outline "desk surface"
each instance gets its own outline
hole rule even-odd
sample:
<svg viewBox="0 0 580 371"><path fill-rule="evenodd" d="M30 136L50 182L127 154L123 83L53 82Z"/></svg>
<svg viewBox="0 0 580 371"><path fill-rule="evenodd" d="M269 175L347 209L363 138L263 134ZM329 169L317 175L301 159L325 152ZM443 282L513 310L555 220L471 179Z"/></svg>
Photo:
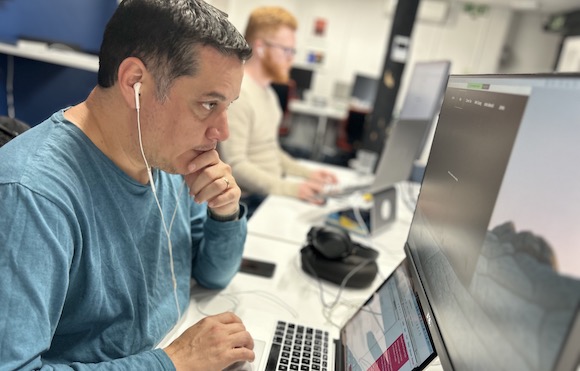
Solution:
<svg viewBox="0 0 580 371"><path fill-rule="evenodd" d="M342 291L340 303L330 314L324 310L321 301L319 282L302 271L300 260L300 246L291 243L253 235L248 236L243 256L276 263L276 268L272 279L243 273L237 274L225 290L205 290L198 287L193 287L190 305L179 324L159 346L162 347L169 343L187 328L206 316L231 311L237 314L245 321L255 319L247 317L247 313L255 311L274 313L278 317L305 323L334 326L338 334L338 328L369 296L373 291L396 266L402 257L398 259L389 254L383 256L379 264L381 272L370 287L363 289L346 289ZM338 286L328 283L322 283L325 302L330 303L335 299L338 293Z"/></svg>
<svg viewBox="0 0 580 371"><path fill-rule="evenodd" d="M352 200L348 198L329 198L326 205L320 206L315 205L289 197L271 195L259 206L248 223L248 230L250 234L277 239L291 243L301 245L305 243L307 234L312 226L324 225L326 216L334 211L348 208ZM368 238L353 236L353 239L371 246L382 246L395 244L395 248L402 249L407 237L408 231L412 218L418 185L410 182L404 182L396 185L398 195L397 200L397 218L394 222L379 233ZM307 166L315 168L320 167L333 171L337 176L339 180L347 182L361 176L351 169L308 161L301 161Z"/></svg>
<svg viewBox="0 0 580 371"><path fill-rule="evenodd" d="M305 324L314 324L332 329L332 336L337 336L340 328L345 322L395 268L404 257L401 242L405 233L394 228L383 235L384 239L390 242L375 248L381 252L378 259L379 273L371 285L364 289L344 289L341 293L337 305L326 309L322 301L328 305L333 303L339 293L338 286L324 282L320 282L304 273L301 268L300 257L300 244L254 234L248 235L243 256L276 263L276 268L272 279L241 273L237 274L225 290L206 290L193 286L190 305L181 321L159 346L167 345L190 326L206 316L231 311L239 315L246 324L264 323L265 319L279 318ZM428 371L440 371L441 367L436 359L429 367ZM256 318L258 313L262 314L266 313L272 316ZM404 230L405 222L400 223Z"/></svg>
<svg viewBox="0 0 580 371"><path fill-rule="evenodd" d="M341 292L337 285L316 280L302 271L300 257L300 250L310 227L323 221L329 206L325 207L314 206L295 199L281 197L269 196L249 222L249 229L244 252L245 257L276 263L275 273L271 279L243 273L237 274L226 289L219 291L206 290L193 286L190 305L181 321L159 346L164 347L190 326L206 316L231 311L239 315L245 323L263 323L264 317L256 318L258 313L267 313L274 317L306 324L314 324L332 329L332 335L337 336L340 328L345 322L397 266L405 256L403 245L406 239L413 212L408 208L402 212L392 226L372 239L373 247L379 251L377 262L380 272L370 286L364 289L354 289L346 288ZM437 359L429 366L428 371L442 370ZM344 173L338 170L339 176L357 176L352 171L344 170ZM337 305L329 306L338 298Z"/></svg>
<svg viewBox="0 0 580 371"><path fill-rule="evenodd" d="M295 113L329 118L337 120L341 120L346 118L348 113L348 106L344 104L339 105L335 104L330 104L318 105L313 103L309 101L301 100L295 100L289 100L288 107L291 113Z"/></svg>

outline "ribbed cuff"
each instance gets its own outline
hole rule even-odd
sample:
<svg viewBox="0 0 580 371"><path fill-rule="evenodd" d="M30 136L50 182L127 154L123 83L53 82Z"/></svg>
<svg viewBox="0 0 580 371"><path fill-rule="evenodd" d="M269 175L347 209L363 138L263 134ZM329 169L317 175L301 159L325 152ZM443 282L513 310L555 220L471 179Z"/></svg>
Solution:
<svg viewBox="0 0 580 371"><path fill-rule="evenodd" d="M222 222L227 222L234 221L238 220L240 212L240 208L233 213L232 214L223 216L214 214L209 207L207 210L208 212L208 216L214 220Z"/></svg>

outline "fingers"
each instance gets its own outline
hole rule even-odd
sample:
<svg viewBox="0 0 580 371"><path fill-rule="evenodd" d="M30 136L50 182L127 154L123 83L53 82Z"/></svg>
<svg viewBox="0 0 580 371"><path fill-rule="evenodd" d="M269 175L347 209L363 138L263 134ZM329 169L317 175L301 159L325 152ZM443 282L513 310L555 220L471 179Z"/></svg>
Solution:
<svg viewBox="0 0 580 371"><path fill-rule="evenodd" d="M201 154L194 159L188 168L193 172L185 175L185 179L191 193L197 203L207 202L209 206L215 214L222 215L230 215L238 210L241 191L232 174L231 167L220 160L218 153L214 149Z"/></svg>
<svg viewBox="0 0 580 371"><path fill-rule="evenodd" d="M208 316L189 328L164 350L173 362L177 369L206 370L223 369L234 362L243 361L253 361L255 357L253 350L254 346L253 339L239 318L234 313L223 313L212 316Z"/></svg>
<svg viewBox="0 0 580 371"><path fill-rule="evenodd" d="M338 178L337 177L334 173L326 171L324 171L324 179L325 183L330 184L335 184L338 182Z"/></svg>
<svg viewBox="0 0 580 371"><path fill-rule="evenodd" d="M217 320L223 323L229 324L234 323L242 323L242 321L237 315L232 312L224 312L222 313L208 317L209 318L215 317L216 319Z"/></svg>
<svg viewBox="0 0 580 371"><path fill-rule="evenodd" d="M326 203L326 198L321 194L324 189L324 185L313 181L308 181L301 184L299 188L299 198L308 202L318 205L322 205Z"/></svg>

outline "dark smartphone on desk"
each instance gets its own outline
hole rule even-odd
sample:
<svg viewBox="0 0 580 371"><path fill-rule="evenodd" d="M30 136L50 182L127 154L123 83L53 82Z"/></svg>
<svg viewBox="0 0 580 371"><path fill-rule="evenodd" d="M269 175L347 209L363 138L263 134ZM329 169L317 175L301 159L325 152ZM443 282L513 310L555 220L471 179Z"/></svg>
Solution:
<svg viewBox="0 0 580 371"><path fill-rule="evenodd" d="M258 260L247 258L243 258L239 270L239 272L256 275L269 278L273 276L276 265L274 263Z"/></svg>

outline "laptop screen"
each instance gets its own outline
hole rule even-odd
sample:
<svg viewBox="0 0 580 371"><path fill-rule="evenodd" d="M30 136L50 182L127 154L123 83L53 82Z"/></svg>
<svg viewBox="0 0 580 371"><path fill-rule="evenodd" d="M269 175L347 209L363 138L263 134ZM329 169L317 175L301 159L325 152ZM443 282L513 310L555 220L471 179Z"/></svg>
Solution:
<svg viewBox="0 0 580 371"><path fill-rule="evenodd" d="M571 369L578 361L578 347L570 345L580 339L580 322L578 315L580 300L580 176L577 163L580 157L580 75L548 75L450 76L406 247L426 293L422 301L437 351L446 369L495 370L552 370Z"/></svg>
<svg viewBox="0 0 580 371"><path fill-rule="evenodd" d="M340 369L357 371L368 370L374 371L385 370L399 371L421 369L435 357L434 349L429 336L410 276L406 258L381 286L345 325L341 331L341 340L344 350L345 367Z"/></svg>

